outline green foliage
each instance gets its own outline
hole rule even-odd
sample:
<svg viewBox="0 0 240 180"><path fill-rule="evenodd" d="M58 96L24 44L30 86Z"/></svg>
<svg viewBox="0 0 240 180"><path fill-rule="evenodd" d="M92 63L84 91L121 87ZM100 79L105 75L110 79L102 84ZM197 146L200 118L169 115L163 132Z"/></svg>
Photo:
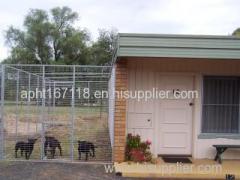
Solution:
<svg viewBox="0 0 240 180"><path fill-rule="evenodd" d="M97 42L93 43L92 47L91 48L91 62L92 64L105 65L110 65L111 61L108 61L112 59L112 56L114 52L115 43L117 39L117 31L115 30L107 31L103 29L102 29L100 30L99 31L99 36Z"/></svg>
<svg viewBox="0 0 240 180"><path fill-rule="evenodd" d="M26 17L24 22L24 26L26 29L26 31L22 31L13 27L10 27L6 33L6 40L12 49L10 59L15 63L29 62L33 62L37 64L48 64L51 56L51 49L49 43L49 32L51 27L49 22L48 21L48 16L45 11L37 9L33 9L35 10L30 10L29 14Z"/></svg>
<svg viewBox="0 0 240 180"><path fill-rule="evenodd" d="M141 139L139 135L133 136L132 134L128 134L127 139L127 147L131 148L129 149L135 148L139 148L141 143Z"/></svg>
<svg viewBox="0 0 240 180"><path fill-rule="evenodd" d="M146 142L142 142L140 137L139 135L135 135L129 134L127 135L126 150L126 155L125 153L126 160L130 161L139 162L148 162L152 160L152 155L150 151L150 148L151 142L147 140Z"/></svg>
<svg viewBox="0 0 240 180"><path fill-rule="evenodd" d="M78 20L78 13L74 12L68 7L58 7L51 9L49 13L43 10L37 9L31 9L25 18L23 25L24 29L22 30L12 27L7 30L5 36L7 44L11 47L11 55L3 63L42 64L95 64L99 65L110 64L112 58L113 48L113 43L116 39L116 30L109 31L105 30L99 30L99 39L95 42L91 43L89 32L85 29L77 28L74 27L74 23Z"/></svg>
<svg viewBox="0 0 240 180"><path fill-rule="evenodd" d="M233 33L234 36L240 37L240 28L237 28Z"/></svg>

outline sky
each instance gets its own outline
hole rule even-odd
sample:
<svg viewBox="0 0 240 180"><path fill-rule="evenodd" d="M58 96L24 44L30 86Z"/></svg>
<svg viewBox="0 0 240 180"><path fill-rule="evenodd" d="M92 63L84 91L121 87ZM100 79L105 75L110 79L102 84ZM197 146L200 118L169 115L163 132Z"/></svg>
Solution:
<svg viewBox="0 0 240 180"><path fill-rule="evenodd" d="M240 0L0 0L0 61L9 55L10 50L5 43L4 32L12 25L15 27L23 29L23 20L29 10L34 8L43 9L47 11L58 6L68 6L74 11L78 12L79 18L75 25L76 27L87 28L91 33L93 39L97 38L99 28L100 29L107 29L116 28L118 32L137 33L149 33L172 34L196 34L219 35L229 35L238 27L240 27Z"/></svg>

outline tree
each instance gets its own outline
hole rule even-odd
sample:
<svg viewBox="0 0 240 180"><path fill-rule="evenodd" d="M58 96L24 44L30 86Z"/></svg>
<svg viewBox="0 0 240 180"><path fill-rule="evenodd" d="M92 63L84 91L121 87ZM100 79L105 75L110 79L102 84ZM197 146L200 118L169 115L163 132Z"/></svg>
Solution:
<svg viewBox="0 0 240 180"><path fill-rule="evenodd" d="M37 9L32 9L27 15L24 22L24 30L17 29L13 27L9 28L6 33L6 40L7 44L11 47L11 54L5 62L10 63L19 63L48 64L52 63L69 64L73 63L80 64L86 64L87 62L88 47L87 46L89 40L89 36L87 31L79 28L78 29L73 27L74 22L78 19L78 14L67 7L56 7L51 10L50 17L46 11Z"/></svg>
<svg viewBox="0 0 240 180"><path fill-rule="evenodd" d="M90 57L91 61L91 64L104 65L110 65L112 60L112 58L114 51L115 46L117 39L117 30L113 29L109 31L102 29L100 30L99 31L99 36L96 42L93 43L90 53L91 53Z"/></svg>
<svg viewBox="0 0 240 180"><path fill-rule="evenodd" d="M48 21L48 17L45 11L36 9L35 10L31 10L29 14L26 16L24 23L24 27L26 28L26 31L22 31L13 27L10 27L6 33L6 40L8 44L12 48L11 55L10 59L15 63L28 62L33 62L39 64L44 64L48 63L48 61L51 55L49 44L49 33L50 25Z"/></svg>
<svg viewBox="0 0 240 180"><path fill-rule="evenodd" d="M76 12L72 12L71 8L65 7L61 8L57 7L57 8L52 8L51 13L53 17L53 24L52 39L53 37L52 43L54 58L54 62L56 63L67 64L86 64L87 62L87 53L88 49L87 45L89 40L90 40L89 34L87 30L77 29L73 27L73 23L78 19L78 15Z"/></svg>
<svg viewBox="0 0 240 180"><path fill-rule="evenodd" d="M11 48L11 55L3 63L42 64L85 64L108 65L111 63L112 57L114 50L114 45L117 38L117 31L113 29L109 31L103 29L99 31L99 36L96 42L91 42L89 33L86 29L76 28L75 29L74 24L78 19L78 14L67 7L58 7L51 9L49 13L43 10L35 9L30 10L25 19L23 25L24 29L22 30L15 28L11 26L6 32L6 42Z"/></svg>
<svg viewBox="0 0 240 180"><path fill-rule="evenodd" d="M234 36L240 37L240 28L237 28L233 33Z"/></svg>
<svg viewBox="0 0 240 180"><path fill-rule="evenodd" d="M67 31L65 36L62 40L61 49L61 51L63 55L62 59L64 62L64 64L88 64L88 53L89 49L87 45L89 38L87 31L81 30L70 30L68 31Z"/></svg>

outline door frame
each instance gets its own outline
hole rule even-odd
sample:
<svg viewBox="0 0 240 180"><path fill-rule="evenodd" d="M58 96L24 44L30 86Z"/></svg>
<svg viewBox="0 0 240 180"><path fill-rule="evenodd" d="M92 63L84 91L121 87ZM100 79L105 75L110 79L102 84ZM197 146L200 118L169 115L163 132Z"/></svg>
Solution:
<svg viewBox="0 0 240 180"><path fill-rule="evenodd" d="M159 105L158 101L154 101L154 107L155 107L153 111L155 121L154 136L155 137L154 140L155 144L154 149L154 153L158 158L159 152L158 153L159 146L159 142L158 144L159 139L159 135L160 131L158 129L159 125L160 127L159 115L158 111ZM155 72L155 81L154 83L156 88L157 86L157 77L160 76L187 76L192 77L192 90L195 90L195 86L197 73L193 73L175 72ZM192 156L194 152L194 116L195 106L192 107L191 115L190 134L191 132L190 138L191 148L190 146L191 152L189 155L183 155L186 156ZM192 100L194 104L196 103L195 99L192 99ZM165 154L160 154L163 155ZM167 154L170 155L172 154Z"/></svg>

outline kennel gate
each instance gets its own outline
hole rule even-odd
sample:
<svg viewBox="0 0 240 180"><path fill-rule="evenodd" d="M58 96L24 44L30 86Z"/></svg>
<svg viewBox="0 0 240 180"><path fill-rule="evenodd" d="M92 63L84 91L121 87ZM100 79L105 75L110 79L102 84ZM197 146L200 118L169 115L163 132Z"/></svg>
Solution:
<svg viewBox="0 0 240 180"><path fill-rule="evenodd" d="M60 141L63 151L63 156L59 156L59 151L56 149L56 159L61 160L78 160L78 140L84 140L92 142L96 147L96 157L88 159L91 161L111 161L112 152L109 134L108 121L108 96L97 98L95 95L96 91L101 92L107 92L108 88L108 84L111 68L110 66L51 65L1 65L0 92L1 103L0 140L0 159L12 159L16 160L14 153L14 147L16 142L21 141L25 141L29 138L36 138L38 139L34 147L33 153L30 158L40 160L49 159L44 154L44 146L45 136L53 136ZM82 95L88 91L88 97Z"/></svg>

